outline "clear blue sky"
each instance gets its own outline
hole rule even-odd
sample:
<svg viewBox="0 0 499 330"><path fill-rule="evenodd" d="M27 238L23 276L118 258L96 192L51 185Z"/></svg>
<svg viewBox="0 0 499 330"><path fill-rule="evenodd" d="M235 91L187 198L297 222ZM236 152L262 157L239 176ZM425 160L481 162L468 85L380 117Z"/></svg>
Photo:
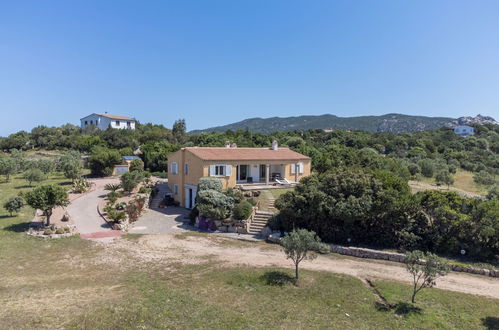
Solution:
<svg viewBox="0 0 499 330"><path fill-rule="evenodd" d="M79 124L79 118L95 111L134 116L142 122L154 122L170 126L176 118L185 118L189 130L225 124L247 118L331 113L341 116L396 113L455 117L480 114L499 117L499 0L362 1L220 0L204 1L41 1L3 0L0 6L0 136L22 129L28 130L37 125Z"/></svg>

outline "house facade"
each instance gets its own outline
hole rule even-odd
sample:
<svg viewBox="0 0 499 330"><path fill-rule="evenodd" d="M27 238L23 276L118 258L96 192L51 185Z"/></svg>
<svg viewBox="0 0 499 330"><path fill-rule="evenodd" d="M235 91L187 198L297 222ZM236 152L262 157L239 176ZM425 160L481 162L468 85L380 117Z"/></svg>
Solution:
<svg viewBox="0 0 499 330"><path fill-rule="evenodd" d="M279 182L297 182L311 173L311 159L287 148L278 148L275 141L272 148L239 148L232 146L218 148L206 147L186 147L168 156L168 184L174 199L187 208L193 208L199 179L203 177L215 177L221 180L224 189L236 187L237 185L258 184L270 186Z"/></svg>
<svg viewBox="0 0 499 330"><path fill-rule="evenodd" d="M474 135L474 128L470 126L465 125L461 125L454 128L454 133L463 136L470 136Z"/></svg>
<svg viewBox="0 0 499 330"><path fill-rule="evenodd" d="M95 126L101 130L105 130L109 128L120 129L135 129L136 121L135 119L124 116L111 115L106 113L102 114L93 113L93 114L87 116L80 119L81 127L83 129L92 125Z"/></svg>

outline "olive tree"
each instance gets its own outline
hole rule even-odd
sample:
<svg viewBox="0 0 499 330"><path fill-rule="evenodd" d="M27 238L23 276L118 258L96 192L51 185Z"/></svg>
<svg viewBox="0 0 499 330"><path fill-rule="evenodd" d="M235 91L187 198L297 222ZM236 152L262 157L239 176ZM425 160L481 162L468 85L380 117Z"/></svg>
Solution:
<svg viewBox="0 0 499 330"><path fill-rule="evenodd" d="M44 180L45 179L45 175L44 174L41 170L37 168L32 168L34 169L28 169L23 175L24 178L29 184L31 186L33 182L40 182Z"/></svg>
<svg viewBox="0 0 499 330"><path fill-rule="evenodd" d="M312 260L316 258L316 254L313 252L318 252L327 247L319 238L314 231L309 231L305 229L299 229L295 230L283 237L282 242L283 250L286 255L286 258L292 260L295 266L295 277L297 281L299 278L299 265L302 260Z"/></svg>
<svg viewBox="0 0 499 330"><path fill-rule="evenodd" d="M4 175L7 182L8 181L10 180L10 175L15 174L17 170L17 163L14 158L8 157L4 157L6 158L0 158L0 175Z"/></svg>
<svg viewBox="0 0 499 330"><path fill-rule="evenodd" d="M435 178L436 184L439 185L445 184L448 187L454 183L454 179L450 173L449 171L443 170L439 172L438 172Z"/></svg>
<svg viewBox="0 0 499 330"><path fill-rule="evenodd" d="M407 271L413 276L413 292L411 298L412 303L415 303L416 294L425 288L430 288L436 285L436 280L438 277L445 276L450 270L450 265L436 255L431 253L426 253L416 250L407 254L404 260Z"/></svg>
<svg viewBox="0 0 499 330"><path fill-rule="evenodd" d="M73 180L80 178L82 174L83 167L80 157L81 159L80 153L76 151L69 151L59 158L59 168L64 174L66 178Z"/></svg>
<svg viewBox="0 0 499 330"><path fill-rule="evenodd" d="M14 213L18 213L22 208L25 204L25 202L23 198L19 196L14 196L9 199L5 202L3 206L5 210L9 212L10 216L14 215L12 214Z"/></svg>
<svg viewBox="0 0 499 330"><path fill-rule="evenodd" d="M53 184L45 184L47 185L42 185L26 193L25 197L27 204L36 209L40 209L43 213L46 218L46 226L50 225L50 217L51 217L53 208L59 206L63 207L69 205L68 195L67 191L63 188L57 185Z"/></svg>

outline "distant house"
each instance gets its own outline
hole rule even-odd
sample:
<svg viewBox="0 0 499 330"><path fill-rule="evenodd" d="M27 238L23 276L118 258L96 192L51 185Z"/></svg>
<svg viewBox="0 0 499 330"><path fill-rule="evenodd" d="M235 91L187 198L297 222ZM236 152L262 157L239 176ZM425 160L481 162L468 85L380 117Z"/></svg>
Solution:
<svg viewBox="0 0 499 330"><path fill-rule="evenodd" d="M94 113L92 114L80 119L81 124L81 128L85 128L92 125L95 126L101 130L105 130L109 128L122 129L135 129L136 120L135 119L123 116L112 115L107 113L101 114Z"/></svg>
<svg viewBox="0 0 499 330"><path fill-rule="evenodd" d="M474 128L466 125L461 125L454 128L454 133L459 135L462 136L470 136L474 135Z"/></svg>
<svg viewBox="0 0 499 330"><path fill-rule="evenodd" d="M168 156L169 171L168 176L168 185L173 194L173 198L186 208L190 208L194 206L197 190L197 186L201 177L216 177L220 180L224 189L242 186L258 185L262 189L267 189L271 186L280 184L297 182L310 174L311 162L310 158L287 148L279 148L275 140L270 148L239 148L234 145L226 144L226 147L186 147Z"/></svg>
<svg viewBox="0 0 499 330"><path fill-rule="evenodd" d="M130 166L131 162L135 159L141 159L137 156L122 156L122 164L115 165L114 168L113 175L120 175L125 173L129 171Z"/></svg>

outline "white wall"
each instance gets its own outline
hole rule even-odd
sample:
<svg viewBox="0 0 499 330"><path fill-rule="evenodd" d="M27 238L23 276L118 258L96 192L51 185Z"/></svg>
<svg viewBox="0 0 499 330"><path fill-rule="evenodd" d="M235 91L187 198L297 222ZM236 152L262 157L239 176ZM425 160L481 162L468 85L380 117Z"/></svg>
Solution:
<svg viewBox="0 0 499 330"><path fill-rule="evenodd" d="M131 129L135 129L135 121L130 121L130 126L127 125L128 120L116 120L94 114L88 116L81 119L81 128L85 128L86 126L93 125L102 130L106 130L110 126L117 129L125 129L129 128Z"/></svg>

